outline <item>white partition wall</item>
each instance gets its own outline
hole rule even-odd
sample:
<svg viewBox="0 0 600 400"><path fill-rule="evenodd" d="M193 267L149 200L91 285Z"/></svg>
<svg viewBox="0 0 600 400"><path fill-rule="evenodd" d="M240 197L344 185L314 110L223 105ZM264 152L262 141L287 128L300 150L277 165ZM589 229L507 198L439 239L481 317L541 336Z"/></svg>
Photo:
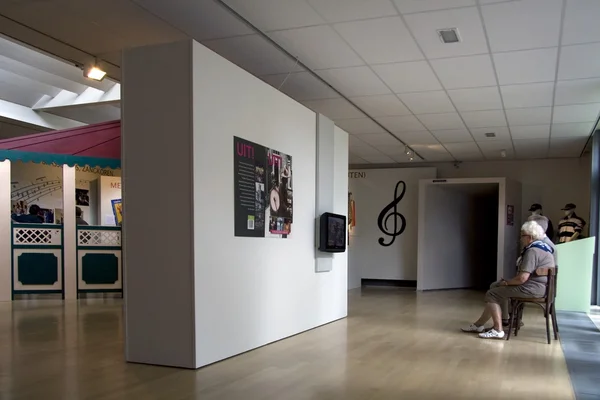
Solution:
<svg viewBox="0 0 600 400"><path fill-rule="evenodd" d="M197 368L347 316L347 267L345 253L334 257L331 272L315 274L315 227L317 166L316 114L199 44L188 41L127 51L124 56L123 137L124 257L127 332L126 337L127 361ZM279 150L293 157L293 225L288 239L234 237L234 136ZM344 180L347 175L347 133L336 129L331 153L336 178ZM334 185L333 212L347 214L347 186ZM177 204L175 215L153 221L149 231L148 218L159 208ZM161 163L160 173L144 173L150 163ZM147 94L148 80L163 82L152 87L152 97Z"/></svg>
<svg viewBox="0 0 600 400"><path fill-rule="evenodd" d="M11 256L11 237L12 233L11 224L11 216L9 210L11 210L11 164L9 160L0 161L0 208L6 211L0 214L0 301L10 301L12 298L12 290L11 286L12 276L11 271L12 267Z"/></svg>

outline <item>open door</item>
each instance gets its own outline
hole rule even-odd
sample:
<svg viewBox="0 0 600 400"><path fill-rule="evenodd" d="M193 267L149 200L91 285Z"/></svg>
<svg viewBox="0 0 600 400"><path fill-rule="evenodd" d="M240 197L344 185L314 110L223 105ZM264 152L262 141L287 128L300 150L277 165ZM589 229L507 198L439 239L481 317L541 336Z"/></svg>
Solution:
<svg viewBox="0 0 600 400"><path fill-rule="evenodd" d="M517 258L521 209L520 204L520 185L502 178L484 178L480 179L451 179L421 180L419 191L419 229L417 290L453 289L466 288L483 290L488 288L491 283L500 277L513 277L515 270L515 262Z"/></svg>

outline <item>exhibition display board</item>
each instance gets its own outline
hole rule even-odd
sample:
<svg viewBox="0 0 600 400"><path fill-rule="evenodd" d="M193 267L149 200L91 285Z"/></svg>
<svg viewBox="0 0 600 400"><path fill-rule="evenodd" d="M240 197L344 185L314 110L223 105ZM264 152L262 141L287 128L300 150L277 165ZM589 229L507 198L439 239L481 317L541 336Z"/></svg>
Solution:
<svg viewBox="0 0 600 400"><path fill-rule="evenodd" d="M556 308L559 311L565 311L589 313L590 311L592 281L593 259L595 248L595 237L590 237L556 245L558 261L557 259L558 268L557 283Z"/></svg>
<svg viewBox="0 0 600 400"><path fill-rule="evenodd" d="M0 206L6 207L5 214L0 217L2 231L0 247L8 250L0 255L0 276L9 279L10 285L0 285L0 301L10 300L22 294L61 294L63 298L76 298L81 293L122 291L121 234L117 221L122 221L121 205L120 150L120 121L116 121L60 131L49 132L0 141ZM32 206L39 206L38 216L30 213ZM109 212L101 207L107 203Z"/></svg>

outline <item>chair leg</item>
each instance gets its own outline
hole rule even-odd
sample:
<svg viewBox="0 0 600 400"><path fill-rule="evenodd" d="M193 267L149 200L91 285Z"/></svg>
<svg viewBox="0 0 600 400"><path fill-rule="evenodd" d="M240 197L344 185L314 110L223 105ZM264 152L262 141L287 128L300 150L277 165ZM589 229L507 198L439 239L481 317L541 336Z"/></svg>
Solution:
<svg viewBox="0 0 600 400"><path fill-rule="evenodd" d="M548 344L551 344L550 328L549 324L550 322L550 308L549 306L544 308L544 314L546 322L546 326L547 340Z"/></svg>
<svg viewBox="0 0 600 400"><path fill-rule="evenodd" d="M509 321L508 333L506 341L510 340L511 334L514 328L515 314L517 311L517 307L518 303L516 300L512 300L509 304L512 306L511 309Z"/></svg>
<svg viewBox="0 0 600 400"><path fill-rule="evenodd" d="M515 336L518 336L518 332L519 332L522 319L523 315L523 312L525 304L523 303L518 303L517 312L517 317L516 326L514 327L515 331Z"/></svg>
<svg viewBox="0 0 600 400"><path fill-rule="evenodd" d="M554 304L552 304L551 307L551 312L552 322L554 334L554 339L556 340L560 339L558 337L558 326L557 321Z"/></svg>
<svg viewBox="0 0 600 400"><path fill-rule="evenodd" d="M555 312L556 312L555 305L555 304L553 301L552 308L553 321L556 321L557 319ZM559 332L559 328L557 323L555 322L554 324L556 328L556 332Z"/></svg>

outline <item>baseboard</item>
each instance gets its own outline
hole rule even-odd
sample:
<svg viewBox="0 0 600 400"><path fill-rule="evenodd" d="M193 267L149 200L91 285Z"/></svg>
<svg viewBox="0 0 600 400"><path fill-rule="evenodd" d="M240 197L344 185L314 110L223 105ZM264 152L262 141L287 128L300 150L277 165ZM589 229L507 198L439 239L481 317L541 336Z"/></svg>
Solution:
<svg viewBox="0 0 600 400"><path fill-rule="evenodd" d="M393 287L416 288L417 284L416 280L403 280L381 279L361 279L361 285L364 286Z"/></svg>

